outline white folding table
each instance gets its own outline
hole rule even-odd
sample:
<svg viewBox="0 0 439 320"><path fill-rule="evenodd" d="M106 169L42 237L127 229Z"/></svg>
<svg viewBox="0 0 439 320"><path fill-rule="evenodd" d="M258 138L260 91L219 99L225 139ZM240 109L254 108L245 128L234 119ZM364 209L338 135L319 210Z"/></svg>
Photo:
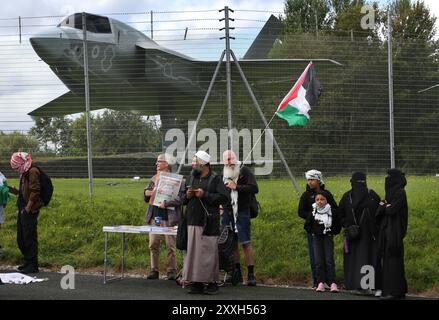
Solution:
<svg viewBox="0 0 439 320"><path fill-rule="evenodd" d="M151 233L155 234L172 235L177 235L177 230L172 227L161 227L145 225L146 226L139 226L121 225L119 226L104 226L103 231L105 234L104 264L104 285L109 281L119 279L123 279L124 275L124 268L125 246L125 233L138 234L147 234ZM122 255L121 268L121 276L112 278L107 280L107 264L108 262L107 257L108 235L110 233L121 233L121 251Z"/></svg>

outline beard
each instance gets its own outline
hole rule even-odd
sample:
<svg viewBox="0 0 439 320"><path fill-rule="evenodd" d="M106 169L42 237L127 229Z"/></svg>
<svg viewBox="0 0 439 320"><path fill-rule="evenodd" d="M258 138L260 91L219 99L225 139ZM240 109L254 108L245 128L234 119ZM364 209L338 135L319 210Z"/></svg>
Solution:
<svg viewBox="0 0 439 320"><path fill-rule="evenodd" d="M224 178L229 179L236 181L239 176L240 170L240 166L238 165L233 166L235 167L224 166L223 170L223 174Z"/></svg>

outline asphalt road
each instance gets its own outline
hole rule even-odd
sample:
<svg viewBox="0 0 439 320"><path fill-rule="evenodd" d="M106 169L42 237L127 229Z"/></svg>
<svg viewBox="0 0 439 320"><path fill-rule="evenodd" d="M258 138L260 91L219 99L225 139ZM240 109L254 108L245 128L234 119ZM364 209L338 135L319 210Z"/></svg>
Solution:
<svg viewBox="0 0 439 320"><path fill-rule="evenodd" d="M330 292L319 293L307 288L300 288L265 286L259 285L255 287L249 287L241 285L235 286L228 285L221 287L218 295L196 295L188 294L187 290L177 285L175 281L161 280L148 280L144 278L132 277L112 281L103 284L103 275L93 275L75 274L74 289L62 289L61 280L66 274L48 272L41 272L33 276L49 279L46 281L24 285L8 284L0 285L0 300L241 300L362 300L378 300L374 297L356 295L349 292L330 293ZM0 273L13 271L9 270L5 271L0 269ZM414 296L407 299L416 299Z"/></svg>

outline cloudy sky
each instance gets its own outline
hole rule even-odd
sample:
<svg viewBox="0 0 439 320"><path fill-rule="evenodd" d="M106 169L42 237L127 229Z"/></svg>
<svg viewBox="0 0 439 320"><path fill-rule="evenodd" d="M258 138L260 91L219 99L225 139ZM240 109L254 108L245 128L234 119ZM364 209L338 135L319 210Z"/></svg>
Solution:
<svg viewBox="0 0 439 320"><path fill-rule="evenodd" d="M231 44L238 57L244 54L251 42L270 15L283 12L285 0L255 0L203 1L187 0L183 1L119 0L16 0L14 1L2 1L0 15L0 131L28 130L33 124L27 113L68 91L43 61L39 61L27 39L47 27L55 26L61 18L74 12L90 12L103 15L120 13L124 15L109 15L114 18L125 22L149 35L148 11L155 11L154 38L159 44L200 59L213 60L218 59L222 44L217 41L215 46L207 43L202 50L194 50L194 46L188 49L171 41L177 37L183 36L185 25L191 29L187 38L201 36L205 37L210 34L217 39L219 33L211 30L218 27L218 23L207 19L219 17L216 11L194 12L198 11L219 9L227 5L236 11L234 16L241 19L234 24L239 27L234 32L242 39ZM426 0L434 15L439 16L439 1ZM22 43L18 44L18 16L23 17ZM192 11L184 13L163 13L170 11ZM177 20L190 20L182 23ZM40 86L43 81L46 86Z"/></svg>

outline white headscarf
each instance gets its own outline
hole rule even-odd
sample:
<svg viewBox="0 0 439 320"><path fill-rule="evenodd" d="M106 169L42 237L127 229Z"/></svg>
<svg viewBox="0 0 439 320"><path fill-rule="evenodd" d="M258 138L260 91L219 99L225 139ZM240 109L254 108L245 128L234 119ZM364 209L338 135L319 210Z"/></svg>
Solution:
<svg viewBox="0 0 439 320"><path fill-rule="evenodd" d="M310 170L305 173L305 176L307 180L313 179L318 180L320 181L320 185L322 185L324 184L323 177L322 173L320 171L313 169L314 170Z"/></svg>

